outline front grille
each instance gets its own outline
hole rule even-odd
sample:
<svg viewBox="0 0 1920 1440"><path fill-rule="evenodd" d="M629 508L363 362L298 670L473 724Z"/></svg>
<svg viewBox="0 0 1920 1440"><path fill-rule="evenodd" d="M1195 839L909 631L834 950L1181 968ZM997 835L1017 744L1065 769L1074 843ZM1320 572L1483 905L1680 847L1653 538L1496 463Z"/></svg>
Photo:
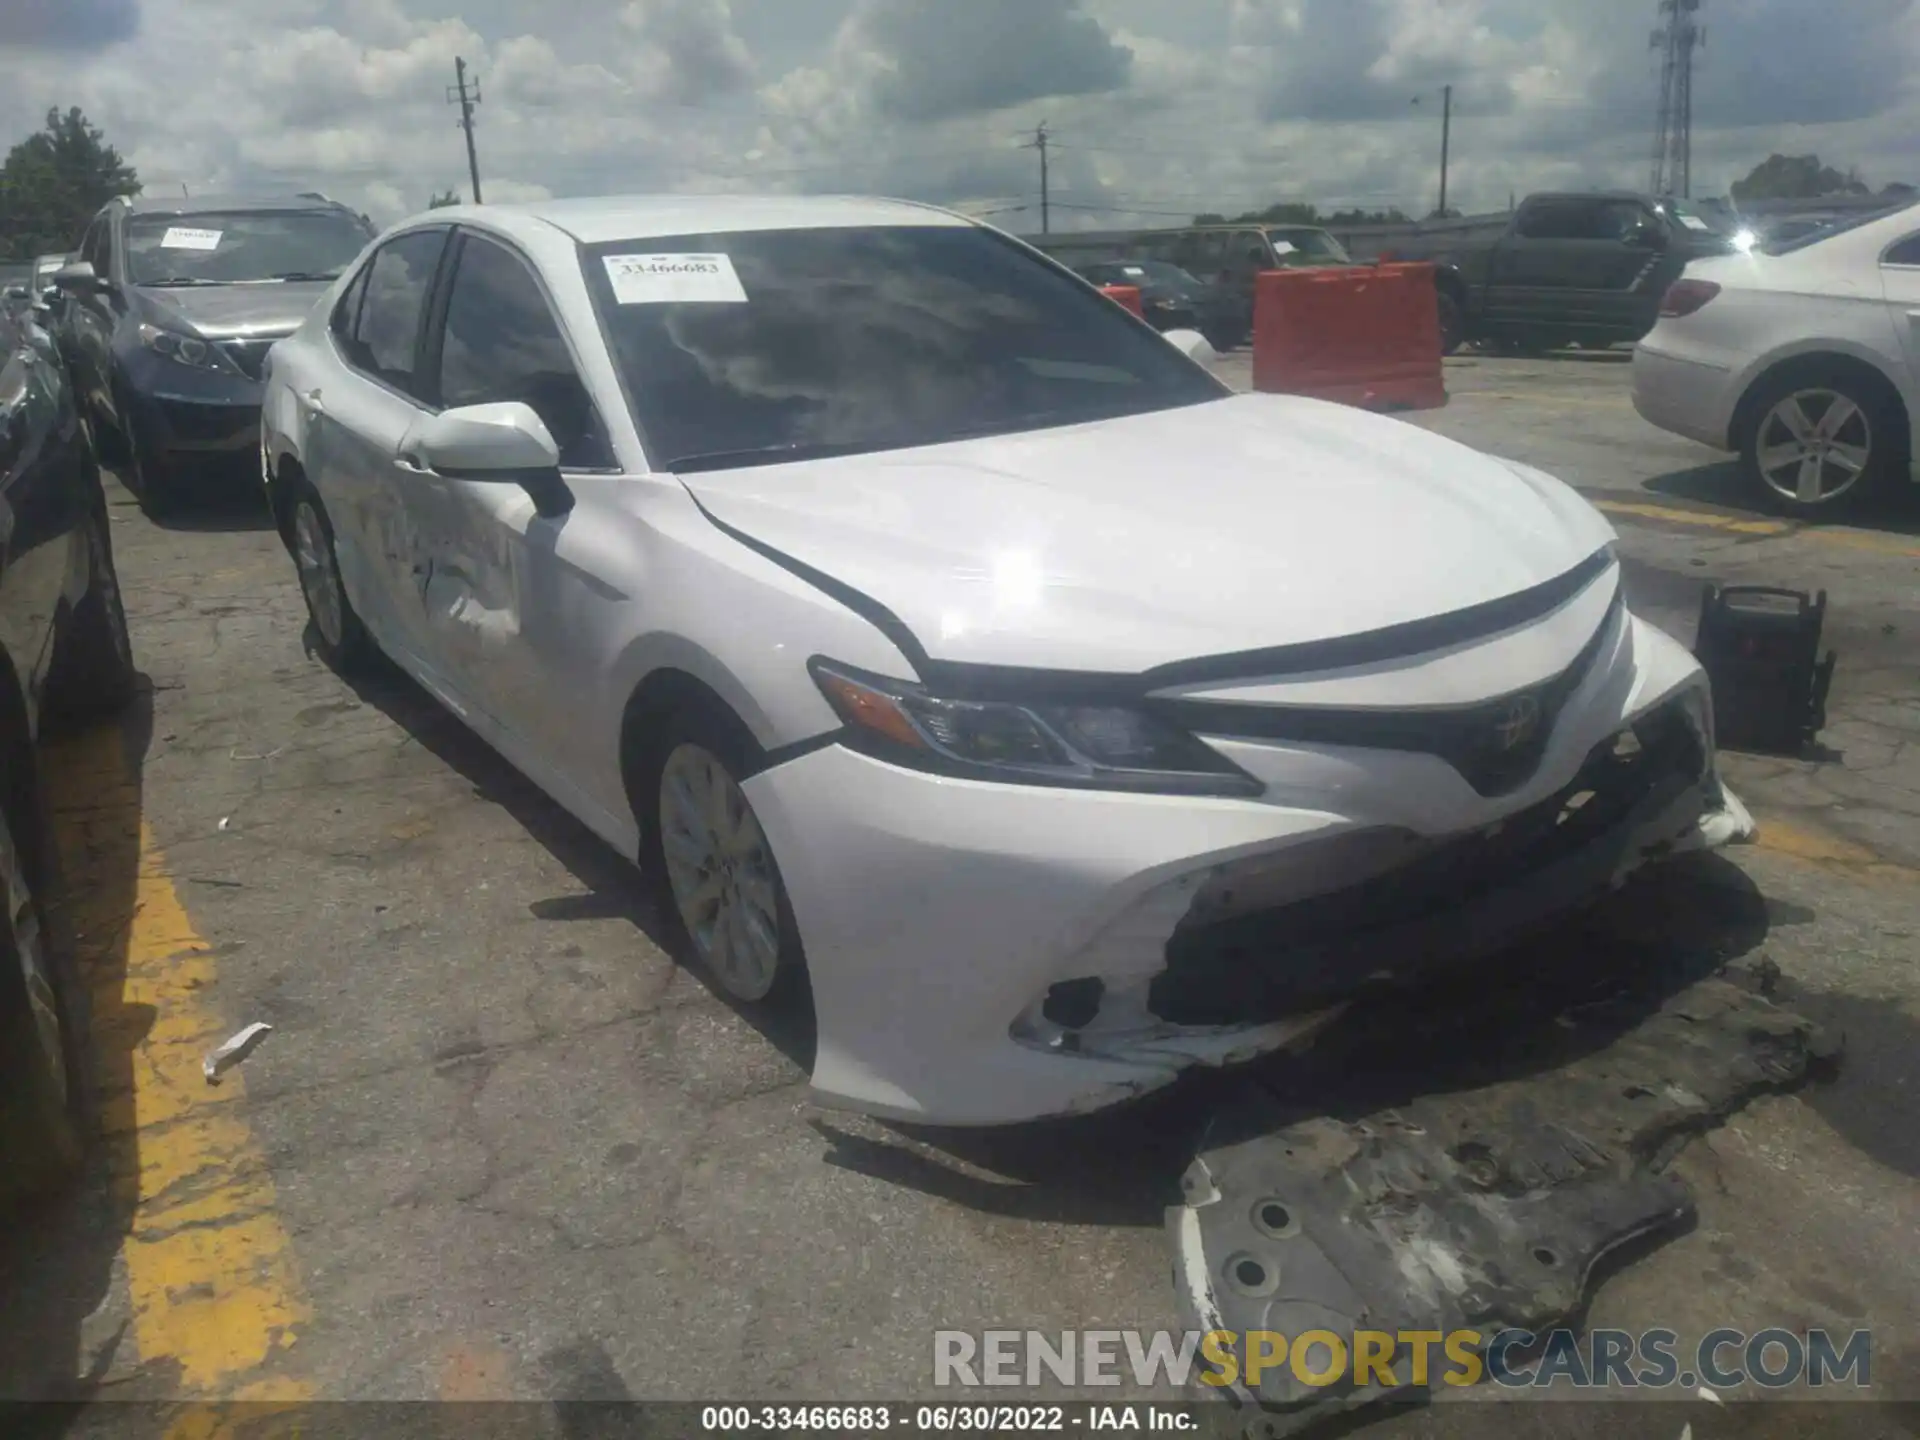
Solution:
<svg viewBox="0 0 1920 1440"><path fill-rule="evenodd" d="M1171 720L1194 733L1238 739L1264 739L1435 755L1450 764L1481 795L1491 797L1509 793L1525 784L1538 770L1562 709L1587 676L1611 633L1622 603L1618 596L1591 640L1564 672L1543 684L1470 707L1458 709L1392 711L1262 706L1216 701L1170 701L1163 707Z"/></svg>
<svg viewBox="0 0 1920 1440"><path fill-rule="evenodd" d="M262 378L267 353L274 344L285 336L252 337L219 342L219 347L247 378L258 381Z"/></svg>
<svg viewBox="0 0 1920 1440"><path fill-rule="evenodd" d="M1606 838L1663 787L1677 797L1705 780L1709 760L1702 741L1679 701L1659 708L1593 750L1572 783L1550 798L1476 833L1420 846L1414 840L1412 860L1358 883L1278 907L1225 920L1183 922L1166 944L1167 969L1151 984L1150 1009L1164 1020L1183 1025L1262 1024L1354 990L1371 972L1367 938L1467 909L1497 892L1521 886L1540 873ZM1408 954L1393 960L1415 968L1422 957ZM1462 921L1462 936L1471 939L1472 923Z"/></svg>

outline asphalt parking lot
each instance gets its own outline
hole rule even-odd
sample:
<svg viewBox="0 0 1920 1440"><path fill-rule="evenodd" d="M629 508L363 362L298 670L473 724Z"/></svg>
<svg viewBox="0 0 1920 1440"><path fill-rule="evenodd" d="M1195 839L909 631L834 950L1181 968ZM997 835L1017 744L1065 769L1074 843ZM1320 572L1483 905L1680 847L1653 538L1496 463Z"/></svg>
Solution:
<svg viewBox="0 0 1920 1440"><path fill-rule="evenodd" d="M398 675L349 686L304 653L302 602L279 541L244 501L162 528L116 489L113 531L146 695L127 725L49 755L62 789L58 825L74 898L63 921L89 972L103 1141L78 1201L0 1241L0 1394L272 1399L911 1398L930 1394L934 1330L1175 1327L1163 1225L1212 1076L1142 1106L1069 1124L963 1136L914 1132L809 1107L799 1037L740 1014L662 954L630 868ZM1451 360L1452 404L1415 422L1561 475L1601 504L1618 528L1641 612L1690 642L1699 588L1709 580L1828 590L1840 669L1819 756L1795 761L1728 755L1727 776L1762 824L1758 844L1653 876L1534 948L1525 962L1605 968L1637 954L1778 970L1780 999L1847 1038L1837 1078L1753 1105L1677 1158L1700 1206L1696 1227L1608 1277L1586 1318L1591 1325L1874 1330L1874 1394L1920 1399L1920 751L1920 505L1874 526L1813 528L1752 512L1723 458L1645 427L1630 410L1623 356ZM253 1020L276 1029L218 1090L199 1074L206 1049ZM1740 1433L1790 1433L1756 1417Z"/></svg>

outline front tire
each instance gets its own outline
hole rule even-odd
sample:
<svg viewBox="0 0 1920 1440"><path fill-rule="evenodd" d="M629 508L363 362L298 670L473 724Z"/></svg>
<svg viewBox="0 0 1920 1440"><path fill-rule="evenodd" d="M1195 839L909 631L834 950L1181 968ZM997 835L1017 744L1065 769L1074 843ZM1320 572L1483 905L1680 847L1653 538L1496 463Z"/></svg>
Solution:
<svg viewBox="0 0 1920 1440"><path fill-rule="evenodd" d="M89 582L87 592L73 611L57 647L47 685L48 710L70 724L83 726L107 719L121 711L133 699L137 677L111 543L109 521L96 479L94 501L90 504L86 541L89 553Z"/></svg>
<svg viewBox="0 0 1920 1440"><path fill-rule="evenodd" d="M1910 439L1898 398L1865 377L1839 367L1807 367L1769 380L1750 403L1741 449L1743 469L1750 485L1773 507L1795 515L1814 517L1850 512L1874 501L1906 466Z"/></svg>
<svg viewBox="0 0 1920 1440"><path fill-rule="evenodd" d="M1465 336L1465 316L1461 306L1454 297L1444 292L1440 292L1437 299L1441 352L1443 356L1452 356L1462 348Z"/></svg>
<svg viewBox="0 0 1920 1440"><path fill-rule="evenodd" d="M82 1079L66 974L48 943L24 853L7 812L0 806L0 1152L7 1160L0 1168L0 1197L9 1201L44 1195L62 1186L79 1167L83 1146Z"/></svg>
<svg viewBox="0 0 1920 1440"><path fill-rule="evenodd" d="M292 497L288 530L294 562L314 635L315 651L330 668L343 675L362 668L371 657L374 645L351 603L341 578L330 520L316 490L303 480Z"/></svg>
<svg viewBox="0 0 1920 1440"><path fill-rule="evenodd" d="M635 773L636 808L642 831L642 865L653 888L657 909L680 953L695 959L726 995L744 1004L782 1006L794 1003L805 991L804 958L795 917L771 847L740 784L761 769L765 759L739 722L694 707L669 714L649 735Z"/></svg>

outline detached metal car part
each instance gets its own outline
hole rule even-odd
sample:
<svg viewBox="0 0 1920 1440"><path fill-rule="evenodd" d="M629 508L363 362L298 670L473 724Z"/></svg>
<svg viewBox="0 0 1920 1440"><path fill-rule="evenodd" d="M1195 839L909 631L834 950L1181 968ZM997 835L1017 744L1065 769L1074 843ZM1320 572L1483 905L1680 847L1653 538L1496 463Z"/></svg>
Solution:
<svg viewBox="0 0 1920 1440"><path fill-rule="evenodd" d="M1367 978L1420 957L1481 951L1618 883L1643 863L1751 829L1717 777L1708 690L1690 655L1624 609L1609 524L1558 481L1392 420L1298 398L1235 395L1143 323L1001 233L927 206L848 199L671 197L442 209L384 234L268 364L263 470L325 658L346 667L376 645L651 878L677 943L742 1003L809 991L819 1024L813 1088L823 1101L916 1120L986 1125L1089 1110L1304 1037Z"/></svg>

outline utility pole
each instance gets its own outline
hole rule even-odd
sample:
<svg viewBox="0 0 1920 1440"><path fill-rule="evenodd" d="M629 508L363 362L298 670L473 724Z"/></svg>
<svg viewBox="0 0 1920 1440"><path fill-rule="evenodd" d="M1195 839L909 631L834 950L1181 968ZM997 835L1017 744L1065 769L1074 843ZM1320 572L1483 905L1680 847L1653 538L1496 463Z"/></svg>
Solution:
<svg viewBox="0 0 1920 1440"><path fill-rule="evenodd" d="M455 61L457 84L447 90L447 102L460 106L461 118L458 125L464 130L474 204L481 204L481 187L476 148L473 109L481 100L478 78L473 81L470 94L464 59L457 57Z"/></svg>
<svg viewBox="0 0 1920 1440"><path fill-rule="evenodd" d="M1692 83L1696 50L1705 46L1706 31L1696 20L1704 0L1658 0L1659 27L1652 34L1650 48L1662 51L1660 94L1656 119L1651 188L1653 194L1691 198L1691 173Z"/></svg>
<svg viewBox="0 0 1920 1440"><path fill-rule="evenodd" d="M1450 133L1453 86L1449 84L1443 88L1443 128L1440 173L1439 202L1439 214L1442 219L1446 217L1448 206L1448 175L1450 155Z"/></svg>
<svg viewBox="0 0 1920 1440"><path fill-rule="evenodd" d="M1050 138L1046 122L1042 121L1036 128L1034 140L1021 148L1032 148L1038 151L1040 160L1042 227L1043 234L1050 234L1050 201L1048 149Z"/></svg>

